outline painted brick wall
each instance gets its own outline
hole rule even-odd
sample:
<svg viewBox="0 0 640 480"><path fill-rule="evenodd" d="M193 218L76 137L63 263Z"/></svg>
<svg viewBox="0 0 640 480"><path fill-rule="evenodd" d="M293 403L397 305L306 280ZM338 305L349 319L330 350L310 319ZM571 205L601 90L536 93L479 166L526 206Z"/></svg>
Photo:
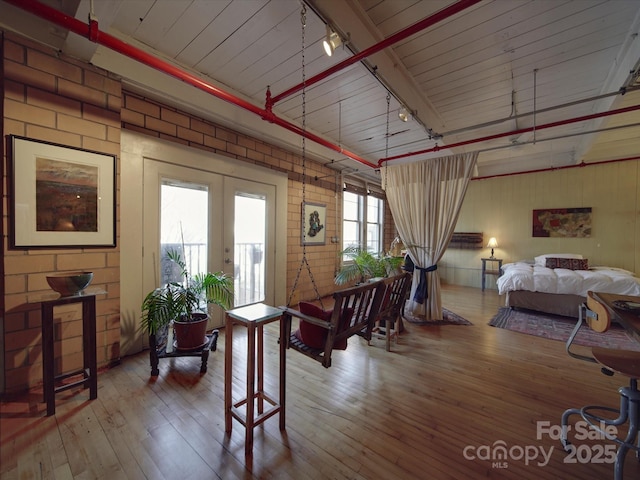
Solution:
<svg viewBox="0 0 640 480"><path fill-rule="evenodd" d="M48 273L78 270L94 271L93 285L108 292L97 297L97 359L100 367L119 360L120 322L119 247L103 249L53 249L9 250L9 212L10 181L8 177L7 136L12 134L117 155L120 150L120 125L121 85L119 80L106 72L75 60L10 33L4 33L3 159L4 163L3 230L4 285L3 332L4 390L8 392L23 390L42 382L41 321L39 303L31 303L42 294L51 293L45 277ZM56 307L54 314L56 374L71 371L82 367L82 345L81 312L79 306Z"/></svg>

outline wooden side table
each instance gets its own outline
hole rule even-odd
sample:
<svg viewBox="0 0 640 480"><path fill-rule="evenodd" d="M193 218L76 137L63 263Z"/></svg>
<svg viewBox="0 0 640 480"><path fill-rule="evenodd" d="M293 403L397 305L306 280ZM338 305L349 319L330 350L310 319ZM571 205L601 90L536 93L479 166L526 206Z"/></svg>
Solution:
<svg viewBox="0 0 640 480"><path fill-rule="evenodd" d="M49 300L41 299L43 371L43 379L44 401L47 407L47 416L55 415L55 394L82 385L89 390L89 399L97 399L97 368L96 345L96 295L107 292L89 292L81 295L62 297ZM82 303L83 367L81 370L55 376L54 365L54 336L53 315L54 307L74 303ZM56 385L65 379L82 374L81 379L72 382Z"/></svg>
<svg viewBox="0 0 640 480"><path fill-rule="evenodd" d="M280 320L283 310L259 303L227 311L225 317L225 432L230 435L232 428L232 418L238 420L245 428L245 455L252 455L253 443L253 429L278 412L280 430L285 430L285 385L286 363L286 343L284 322L280 321L280 343L279 397L278 402L264 392L264 349L263 328L266 324ZM246 398L232 404L233 342L233 327L236 323L247 327L247 359ZM268 410L264 410L265 400L271 406ZM255 409L257 399L257 416ZM256 372L257 374L257 391L256 388Z"/></svg>
<svg viewBox="0 0 640 480"><path fill-rule="evenodd" d="M485 289L486 283L486 275L495 275L496 277L500 277L502 272L501 273L502 264L503 260L496 258L482 258L482 291L486 290ZM492 264L491 268L487 269L487 262L491 262ZM495 268L495 263L499 264L496 270Z"/></svg>

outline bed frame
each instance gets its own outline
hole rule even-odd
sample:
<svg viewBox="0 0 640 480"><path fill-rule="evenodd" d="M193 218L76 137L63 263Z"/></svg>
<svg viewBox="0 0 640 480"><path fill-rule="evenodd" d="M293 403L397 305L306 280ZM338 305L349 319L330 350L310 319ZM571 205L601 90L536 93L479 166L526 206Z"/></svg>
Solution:
<svg viewBox="0 0 640 480"><path fill-rule="evenodd" d="M578 295L568 294L555 294L539 292L521 291L511 291L506 293L506 298L505 302L506 306L513 308L520 308L558 315L576 318L578 317L579 306L586 301L586 298Z"/></svg>

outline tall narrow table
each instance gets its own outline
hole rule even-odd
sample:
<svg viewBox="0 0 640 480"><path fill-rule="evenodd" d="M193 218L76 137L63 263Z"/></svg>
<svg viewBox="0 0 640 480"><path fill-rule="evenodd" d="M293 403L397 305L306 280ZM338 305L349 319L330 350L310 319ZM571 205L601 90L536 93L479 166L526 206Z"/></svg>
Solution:
<svg viewBox="0 0 640 480"><path fill-rule="evenodd" d="M245 426L245 455L251 455L253 448L253 429L278 412L280 430L285 430L285 384L286 362L286 342L284 322L280 321L280 337L279 348L280 356L279 385L279 397L277 401L268 395L264 390L264 325L279 320L283 312L279 309L262 303L258 303L227 311L225 317L225 432L230 435L232 428L232 419L234 418ZM247 327L247 361L246 384L246 398L232 404L233 360L233 328L237 324ZM263 406L265 401L272 406L265 411ZM254 410L257 399L257 416ZM257 368L257 391L256 388L256 366Z"/></svg>
<svg viewBox="0 0 640 480"><path fill-rule="evenodd" d="M45 296L29 301L41 303L41 320L43 364L43 380L44 400L47 410L47 416L55 415L55 394L79 386L83 386L89 389L89 399L97 399L97 367L96 344L96 295L107 293L103 291L86 291L78 295L63 297L57 296L53 298ZM55 375L54 340L54 307L81 302L82 306L83 367L81 370L59 375ZM71 382L60 384L61 380L79 375L83 376L79 380Z"/></svg>

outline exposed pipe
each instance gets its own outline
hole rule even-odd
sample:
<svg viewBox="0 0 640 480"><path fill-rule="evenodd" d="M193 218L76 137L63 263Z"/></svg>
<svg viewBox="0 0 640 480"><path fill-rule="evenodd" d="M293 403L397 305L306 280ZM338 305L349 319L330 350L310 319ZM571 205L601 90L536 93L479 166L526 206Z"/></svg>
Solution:
<svg viewBox="0 0 640 480"><path fill-rule="evenodd" d="M451 144L441 147L437 145L434 147L415 152L411 152L380 159L378 162L378 168L385 162L422 154L437 152L443 149L449 149L487 141L514 135L518 135L535 130L540 130L603 117L640 110L640 105L635 105L614 110L558 121L532 127L524 128L469 140Z"/></svg>
<svg viewBox="0 0 640 480"><path fill-rule="evenodd" d="M104 46L160 71L168 74L214 96L251 112L270 122L366 165L376 169L376 165L347 150L335 145L320 137L304 130L300 127L278 117L270 111L256 106L211 84L196 76L180 69L171 64L151 55L144 51L126 43L109 34L99 30L97 21L91 19L88 25L68 15L35 0L4 0L4 1L86 38L93 42Z"/></svg>
<svg viewBox="0 0 640 480"><path fill-rule="evenodd" d="M537 75L538 69L534 69L534 88L533 109L533 141L535 145L536 135L536 121L537 103L536 105L537 97L536 91L537 89Z"/></svg>
<svg viewBox="0 0 640 480"><path fill-rule="evenodd" d="M304 87L308 87L351 65L360 61L402 40L460 12L478 3L483 0L461 0L412 25L371 46L359 53L342 61L326 70L308 79L303 83L298 84L271 98L270 102L265 109L269 110L272 105L289 96L299 91Z"/></svg>
<svg viewBox="0 0 640 480"><path fill-rule="evenodd" d="M479 150L476 152L481 153L503 149L516 147L529 144L546 142L578 136L595 134L603 132L608 132L621 129L628 128L640 127L640 122L628 124L596 129L587 131L567 134L539 139L536 142L532 141L518 142Z"/></svg>
<svg viewBox="0 0 640 480"><path fill-rule="evenodd" d="M501 174L489 175L481 177L475 177L470 180L481 180L527 174L568 169L588 167L593 166L612 163L616 163L636 160L640 160L640 156L634 156L625 158L599 161L587 163L583 162L579 164L554 167L549 167L538 169Z"/></svg>
<svg viewBox="0 0 640 480"><path fill-rule="evenodd" d="M534 111L527 112L513 115L515 110L514 101L512 98L512 114L507 117L478 124L472 125L449 131L438 132L442 137L446 137L495 125L512 120L516 120L516 125L518 119L538 114L545 113L577 105L588 102L604 99L609 97L623 95L629 92L640 90L640 86L634 87L628 87L624 88L624 92L620 89L616 91L584 98L566 103L544 108Z"/></svg>

